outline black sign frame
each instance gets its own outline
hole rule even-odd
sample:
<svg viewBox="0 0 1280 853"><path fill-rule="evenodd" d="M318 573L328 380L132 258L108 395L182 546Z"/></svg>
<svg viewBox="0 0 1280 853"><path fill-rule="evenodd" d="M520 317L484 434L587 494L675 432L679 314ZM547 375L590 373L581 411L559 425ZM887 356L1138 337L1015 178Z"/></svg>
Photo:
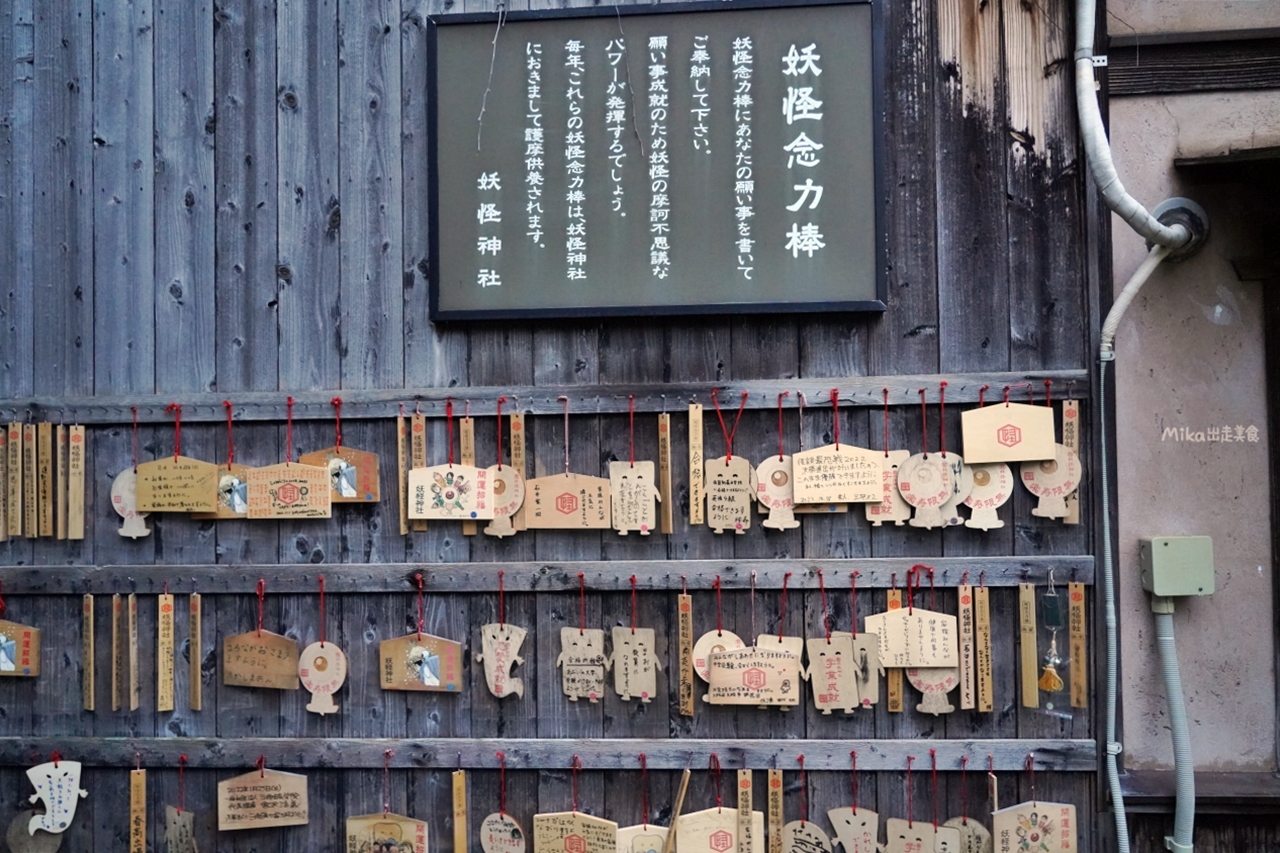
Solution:
<svg viewBox="0 0 1280 853"><path fill-rule="evenodd" d="M748 314L880 313L886 310L888 249L885 117L885 56L882 0L697 0L649 5L576 7L525 11L460 13L427 18L427 102L429 239L429 318L430 322L665 316L706 316ZM871 6L871 85L873 124L873 161L875 244L875 299L836 301L722 302L706 304L595 306L506 309L456 310L440 308L440 247L438 105L437 45L439 28L457 24L513 22L552 19L674 15L696 12L789 8L839 5Z"/></svg>

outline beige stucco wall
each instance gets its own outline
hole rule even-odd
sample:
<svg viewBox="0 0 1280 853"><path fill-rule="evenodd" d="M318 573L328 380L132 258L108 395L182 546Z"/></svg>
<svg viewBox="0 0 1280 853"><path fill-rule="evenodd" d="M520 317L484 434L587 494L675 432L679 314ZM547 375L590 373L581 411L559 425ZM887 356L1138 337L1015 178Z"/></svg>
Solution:
<svg viewBox="0 0 1280 853"><path fill-rule="evenodd" d="M1107 29L1113 37L1154 34L1172 35L1215 32L1227 30L1264 30L1280 28L1280 4L1273 0L1107 0Z"/></svg>
<svg viewBox="0 0 1280 853"><path fill-rule="evenodd" d="M1118 334L1116 367L1119 523L1118 542L1125 764L1134 768L1172 767L1164 691L1154 646L1148 598L1139 585L1137 539L1148 535L1207 534L1214 539L1217 591L1211 598L1179 600L1176 625L1196 765L1201 769L1260 770L1276 768L1274 647L1262 299L1260 283L1237 281L1231 259L1262 254L1264 238L1273 253L1276 237L1263 238L1262 226L1277 202L1244 183L1221 183L1173 170L1172 158L1280 141L1280 91L1112 99L1111 132L1116 163L1126 187L1149 207L1172 195L1186 195L1204 205L1212 220L1212 237L1200 254L1180 264L1162 264L1130 309ZM1114 267L1117 292L1141 260L1145 245L1122 221L1113 217ZM1227 426L1258 429L1257 442L1185 442L1164 436L1169 427L1207 432ZM1205 7L1222 5L1186 2L1158 4ZM1272 18L1280 14L1280 3L1267 3Z"/></svg>

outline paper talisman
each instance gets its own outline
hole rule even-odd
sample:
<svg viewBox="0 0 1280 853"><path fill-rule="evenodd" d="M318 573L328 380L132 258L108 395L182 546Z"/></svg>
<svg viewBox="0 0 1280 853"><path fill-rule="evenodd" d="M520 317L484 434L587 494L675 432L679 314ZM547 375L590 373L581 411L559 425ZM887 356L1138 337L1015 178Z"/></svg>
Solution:
<svg viewBox="0 0 1280 853"><path fill-rule="evenodd" d="M908 682L922 694L922 701L915 707L918 712L936 715L953 712L956 708L947 700L947 694L959 685L959 670L955 667L941 667L937 668L906 668L905 673Z"/></svg>
<svg viewBox="0 0 1280 853"><path fill-rule="evenodd" d="M1074 853L1077 849L1076 809L1074 805L1041 801L1026 802L993 812L993 839L995 848L1000 851L1032 851L1036 853Z"/></svg>
<svg viewBox="0 0 1280 853"><path fill-rule="evenodd" d="M533 821L534 853L617 853L617 826L615 822L577 812L564 812L535 815Z"/></svg>
<svg viewBox="0 0 1280 853"><path fill-rule="evenodd" d="M880 680L886 671L879 657L879 638L875 633L861 632L855 636L848 632L833 631L831 635L833 640L839 637L850 637L853 648L853 664L852 669L859 701L862 707L869 707L879 703L881 691Z"/></svg>
<svg viewBox="0 0 1280 853"><path fill-rule="evenodd" d="M915 509L914 517L909 521L910 526L928 529L945 526L946 522L942 517L941 508L952 495L953 486L949 467L939 454L922 454L913 455L900 466L898 473L898 487L903 499Z"/></svg>
<svg viewBox="0 0 1280 853"><path fill-rule="evenodd" d="M125 692L125 680L127 676L125 656L125 643L122 621L124 613L123 608L123 597L113 593L111 615L111 710L116 711L120 710Z"/></svg>
<svg viewBox="0 0 1280 853"><path fill-rule="evenodd" d="M67 516L67 538L71 540L84 540L84 525L85 464L86 438L85 427L75 424L69 430L68 443Z"/></svg>
<svg viewBox="0 0 1280 853"><path fill-rule="evenodd" d="M878 813L867 809L847 807L842 807L827 811L829 820L835 832L836 838L844 853L878 853L879 820Z"/></svg>
<svg viewBox="0 0 1280 853"><path fill-rule="evenodd" d="M974 653L977 682L977 711L990 712L994 707L994 692L991 627L990 617L989 594L986 586L973 589L974 597L975 647Z"/></svg>
<svg viewBox="0 0 1280 853"><path fill-rule="evenodd" d="M867 632L877 634L880 644L879 653L880 661L887 667L933 668L958 666L958 633L957 618L953 615L916 608L900 608L883 613L868 616L865 621Z"/></svg>
<svg viewBox="0 0 1280 853"><path fill-rule="evenodd" d="M1066 500L1079 486L1081 478L1081 468L1079 458L1076 453L1060 443L1053 458L1038 462L1026 462L1021 467L1021 477L1026 488L1039 499L1038 506L1030 510L1033 516L1048 518L1063 518L1067 512Z"/></svg>
<svg viewBox="0 0 1280 853"><path fill-rule="evenodd" d="M961 415L964 457L972 464L982 464L994 462L1036 461L1054 458L1053 444L1055 436L1053 410L1048 406L1036 406L1019 403L1003 403L964 411Z"/></svg>
<svg viewBox="0 0 1280 853"><path fill-rule="evenodd" d="M137 595L131 593L127 598L127 649L129 709L133 711L139 708L141 696L141 684L139 662L139 635Z"/></svg>
<svg viewBox="0 0 1280 853"><path fill-rule="evenodd" d="M1019 643L1020 674L1022 705L1028 708L1039 708L1039 673L1037 639L1037 621L1035 601L1035 586L1030 583L1019 583L1019 624L1020 628Z"/></svg>
<svg viewBox="0 0 1280 853"><path fill-rule="evenodd" d="M459 420L459 462L465 466L476 466L474 427L474 419L469 416L465 416ZM478 523L474 520L464 520L461 526L461 531L464 536L475 536L478 532ZM490 491L487 502L492 506L493 500L492 483L490 483ZM477 498L481 497L477 490ZM485 518L493 518L492 514Z"/></svg>
<svg viewBox="0 0 1280 853"><path fill-rule="evenodd" d="M513 520L523 504L525 497L525 480L514 465L494 465L487 469L491 489L494 515L493 519L484 529L484 534L501 538L518 532Z"/></svg>
<svg viewBox="0 0 1280 853"><path fill-rule="evenodd" d="M510 463L527 483L527 473L525 415L521 413L512 413L509 420L509 441ZM526 530L525 509L523 502L512 519L512 525L518 531Z"/></svg>
<svg viewBox="0 0 1280 853"><path fill-rule="evenodd" d="M218 831L226 831L300 825L306 825L309 820L307 776L263 768L218 783Z"/></svg>
<svg viewBox="0 0 1280 853"><path fill-rule="evenodd" d="M427 463L427 446L426 417L416 412L412 417L409 437L410 459L410 469L425 468ZM405 486L402 491L402 500L405 505L405 514L408 519L408 507L410 503L410 493L408 489L408 481L406 472ZM410 524L410 528L416 532L422 532L427 530L427 521L420 519L415 519Z"/></svg>
<svg viewBox="0 0 1280 853"><path fill-rule="evenodd" d="M619 829L617 835L617 853L661 853L667 838L668 831L666 827L649 824L643 824Z"/></svg>
<svg viewBox="0 0 1280 853"><path fill-rule="evenodd" d="M834 709L850 714L860 706L855 675L854 650L852 636L838 636L833 635L829 640L824 637L809 638L806 642L808 657L808 668L802 670L802 677L811 682L815 707L825 715L830 715Z"/></svg>
<svg viewBox="0 0 1280 853"><path fill-rule="evenodd" d="M337 446L301 455L298 463L327 469L330 487L330 499L332 503L372 503L380 501L379 459L377 454L346 447Z"/></svg>
<svg viewBox="0 0 1280 853"><path fill-rule="evenodd" d="M624 626L614 626L612 630L612 651L605 665L613 668L615 691L625 702L638 697L642 703L649 704L657 694L657 684L656 671L663 669L655 650L656 638L654 628L631 628Z"/></svg>
<svg viewBox="0 0 1280 853"><path fill-rule="evenodd" d="M428 853L428 827L427 822L392 813L378 814L350 817L346 819L346 850L353 853Z"/></svg>
<svg viewBox="0 0 1280 853"><path fill-rule="evenodd" d="M732 651L717 652L710 655L709 688L703 700L710 704L773 706L794 706L799 704L799 658L790 652L751 647Z"/></svg>
<svg viewBox="0 0 1280 853"><path fill-rule="evenodd" d="M266 631L253 631L225 638L223 645L223 683L230 686L298 690L300 685L298 676L299 654L297 643L292 639Z"/></svg>
<svg viewBox="0 0 1280 853"><path fill-rule="evenodd" d="M865 502L878 503L883 500L883 453L846 444L835 444L796 453L792 462L795 476L794 497L796 504L859 503Z"/></svg>
<svg viewBox="0 0 1280 853"><path fill-rule="evenodd" d="M333 700L333 696L341 687L345 681L347 673L347 659L342 650L332 642L316 642L305 648L299 658L298 673L303 688L312 694L312 700L306 705L307 710L322 715L339 712L339 707Z"/></svg>
<svg viewBox="0 0 1280 853"><path fill-rule="evenodd" d="M62 834L54 834L41 830L31 834L27 828L32 816L32 810L24 809L14 816L7 830L6 839L10 853L56 853L62 842Z"/></svg>
<svg viewBox="0 0 1280 853"><path fill-rule="evenodd" d="M609 529L612 525L610 487L608 479L578 474L565 473L528 480L526 488L525 519L529 529Z"/></svg>
<svg viewBox="0 0 1280 853"><path fill-rule="evenodd" d="M184 456L166 456L155 460L139 464L137 468L136 505L139 512L215 512L217 508L217 491L219 470L216 464Z"/></svg>
<svg viewBox="0 0 1280 853"><path fill-rule="evenodd" d="M879 503L867 503L866 508L866 517L876 528L888 520L898 526L903 526L911 514L911 507L903 498L898 489L898 472L900 467L912 454L907 450L888 451L880 457L882 469L881 498Z"/></svg>
<svg viewBox="0 0 1280 853"><path fill-rule="evenodd" d="M198 853L194 828L195 814L188 810L179 810L175 807L166 805L165 810L165 837L166 853Z"/></svg>
<svg viewBox="0 0 1280 853"><path fill-rule="evenodd" d="M992 836L985 826L976 819L969 817L956 817L946 821L944 826L956 829L959 834L959 847L960 853L994 853Z"/></svg>
<svg viewBox="0 0 1280 853"><path fill-rule="evenodd" d="M88 796L88 791L79 788L82 769L81 762L63 760L41 764L28 769L26 773L36 792L28 800L33 804L43 801L44 812L30 816L27 826L28 834L33 836L38 830L50 833L61 833L68 829L74 817L80 800Z"/></svg>
<svg viewBox="0 0 1280 853"><path fill-rule="evenodd" d="M331 518L330 490L328 472L326 468L298 463L279 463L274 465L251 469L248 473L248 518L253 519L278 518Z"/></svg>
<svg viewBox="0 0 1280 853"><path fill-rule="evenodd" d="M129 853L147 853L147 812L146 769L137 769L130 772Z"/></svg>
<svg viewBox="0 0 1280 853"><path fill-rule="evenodd" d="M655 482L655 467L653 461L643 461L632 463L625 461L610 461L609 466L609 478L612 503L612 524L621 536L633 530L647 536L655 529L657 521L655 501L661 501L661 494Z"/></svg>
<svg viewBox="0 0 1280 853"><path fill-rule="evenodd" d="M603 695L604 689L605 656L604 651L604 631L600 629L586 629L562 627L560 633L562 650L555 665L562 670L562 689L572 702L586 697L592 704L598 702Z"/></svg>
<svg viewBox="0 0 1280 853"><path fill-rule="evenodd" d="M147 536L151 533L144 521L148 513L140 513L137 508L136 497L137 478L132 467L127 467L114 478L110 492L112 505L124 522L118 531L119 535L135 539Z"/></svg>
<svg viewBox="0 0 1280 853"><path fill-rule="evenodd" d="M746 458L735 456L731 461L722 456L708 460L705 467L706 517L707 525L720 535L727 529L743 535L751 527L751 503L756 497L757 483L754 469Z"/></svg>
<svg viewBox="0 0 1280 853"><path fill-rule="evenodd" d="M693 668L697 675L704 681L709 681L710 656L714 653L744 649L746 645L743 640L731 631L710 631L700 637L693 646Z"/></svg>
<svg viewBox="0 0 1280 853"><path fill-rule="evenodd" d="M1004 527L1004 522L998 518L997 510L1007 502L1012 495L1014 479L1012 472L1007 464L1002 462L970 466L974 486L962 503L971 509L971 517L963 523L966 527L984 530L997 529Z"/></svg>
<svg viewBox="0 0 1280 853"><path fill-rule="evenodd" d="M886 820L886 844L883 849L887 853L932 853L935 849L935 831L931 822L924 820L909 821L904 819L890 818Z"/></svg>
<svg viewBox="0 0 1280 853"><path fill-rule="evenodd" d="M952 493L940 509L940 513L946 526L958 526L963 524L965 520L960 514L958 508L972 491L974 484L971 467L966 465L963 458L958 454L953 452L942 455L948 465L952 484Z"/></svg>
<svg viewBox="0 0 1280 853"><path fill-rule="evenodd" d="M831 840L816 822L796 820L785 824L782 830L783 848L784 853L832 853Z"/></svg>
<svg viewBox="0 0 1280 853"><path fill-rule="evenodd" d="M36 628L5 620L0 620L0 676L25 676L34 677L40 675L41 651L41 632Z"/></svg>
<svg viewBox="0 0 1280 853"><path fill-rule="evenodd" d="M16 421L8 425L7 446L6 487L7 536L17 537L22 535L23 518L22 509L23 490L22 475L21 436L22 425Z"/></svg>
<svg viewBox="0 0 1280 853"><path fill-rule="evenodd" d="M520 825L511 815L504 813L492 813L486 817L480 826L480 842L483 853L526 853L526 837Z"/></svg>
<svg viewBox="0 0 1280 853"><path fill-rule="evenodd" d="M1069 584L1069 639L1070 671L1070 700L1072 708L1086 708L1088 694L1085 604L1085 591L1083 583L1073 582Z"/></svg>
<svg viewBox="0 0 1280 853"><path fill-rule="evenodd" d="M768 516L762 523L763 527L782 530L798 528L800 523L795 516L793 459L789 456L769 455L756 469L756 495L758 505L769 512Z"/></svg>
<svg viewBox="0 0 1280 853"><path fill-rule="evenodd" d="M415 633L379 643L381 688L385 690L427 691L436 692L460 692L462 685L462 643L426 634Z"/></svg>
<svg viewBox="0 0 1280 853"><path fill-rule="evenodd" d="M482 663L488 688L497 699L513 694L523 698L524 685L522 679L512 676L511 670L524 662L518 653L528 633L524 628L508 623L492 623L482 626L482 652L475 656L477 661Z"/></svg>

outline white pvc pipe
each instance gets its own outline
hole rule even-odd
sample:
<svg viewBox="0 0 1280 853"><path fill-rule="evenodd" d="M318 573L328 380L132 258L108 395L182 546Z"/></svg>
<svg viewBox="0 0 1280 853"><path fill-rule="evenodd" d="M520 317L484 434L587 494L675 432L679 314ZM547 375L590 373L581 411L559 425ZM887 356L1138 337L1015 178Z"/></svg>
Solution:
<svg viewBox="0 0 1280 853"><path fill-rule="evenodd" d="M1173 837L1166 838L1166 847L1174 853L1192 853L1195 806L1194 764L1191 751L1189 728L1177 657L1173 613L1157 612L1154 616L1156 637L1166 689L1175 761L1176 781L1176 799Z"/></svg>

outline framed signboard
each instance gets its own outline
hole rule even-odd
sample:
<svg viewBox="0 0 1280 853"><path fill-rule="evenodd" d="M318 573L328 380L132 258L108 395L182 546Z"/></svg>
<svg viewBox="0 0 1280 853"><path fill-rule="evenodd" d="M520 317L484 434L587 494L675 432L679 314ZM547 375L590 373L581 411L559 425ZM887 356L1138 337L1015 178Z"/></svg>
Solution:
<svg viewBox="0 0 1280 853"><path fill-rule="evenodd" d="M883 310L884 238L878 216L883 196L880 162L881 116L873 6L870 2L771 4L729 2L563 10L441 17L431 21L430 92L431 313L433 320L578 316Z"/></svg>

